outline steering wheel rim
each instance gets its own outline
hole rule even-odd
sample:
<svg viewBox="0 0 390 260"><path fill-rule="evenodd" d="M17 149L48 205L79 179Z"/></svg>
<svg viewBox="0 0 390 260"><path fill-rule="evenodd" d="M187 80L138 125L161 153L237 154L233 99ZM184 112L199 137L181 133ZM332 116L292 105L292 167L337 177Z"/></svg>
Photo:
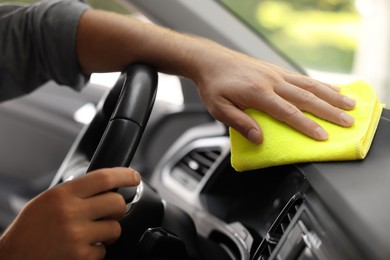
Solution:
<svg viewBox="0 0 390 260"><path fill-rule="evenodd" d="M97 112L91 123L82 130L76 139L51 183L50 188L62 182L78 177L96 169L110 167L129 167L150 116L156 96L158 75L153 67L143 64L134 64L125 69L115 85L102 99L97 108ZM117 190L124 198L128 207L127 213L120 221L122 231L121 235L115 243L107 246L105 259L145 259L145 247L139 244L146 231L150 228L165 226L164 218L176 220L183 219L183 213L173 210L172 206L168 207L168 216L166 216L166 205L155 191L145 182L143 186L122 188ZM189 227L191 235L196 234L193 224L185 221ZM191 244L196 244L193 238ZM142 194L136 193L142 190Z"/></svg>
<svg viewBox="0 0 390 260"><path fill-rule="evenodd" d="M97 107L97 111L91 123L82 130L74 142L51 183L49 188L61 183L81 176L96 169L111 167L129 167L149 118L155 101L158 80L157 71L151 66L144 64L132 64L124 70L113 88L102 98ZM136 245L147 228L159 225L163 217L164 206L156 192L146 184L141 187L125 187L117 190L124 198L129 210L120 222L122 230L120 238L113 244L107 247L106 259L128 259L128 257L139 257L140 252ZM136 192L143 191L142 197ZM139 200L135 204L133 200Z"/></svg>
<svg viewBox="0 0 390 260"><path fill-rule="evenodd" d="M97 111L91 123L82 130L74 142L51 183L50 188L60 183L80 176L96 169L110 167L129 167L129 166L137 148L150 115L156 97L158 77L155 69L149 65L141 64L133 64L125 69L112 89L108 91L97 106Z"/></svg>

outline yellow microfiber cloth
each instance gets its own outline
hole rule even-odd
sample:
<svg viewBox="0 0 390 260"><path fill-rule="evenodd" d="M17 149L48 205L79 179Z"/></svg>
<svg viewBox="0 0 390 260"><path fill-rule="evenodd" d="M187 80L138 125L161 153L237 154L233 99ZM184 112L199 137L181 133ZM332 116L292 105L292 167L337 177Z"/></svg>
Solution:
<svg viewBox="0 0 390 260"><path fill-rule="evenodd" d="M260 145L256 145L250 142L230 127L231 154L231 161L233 168L237 171L244 171L294 163L328 161L355 160L364 159L370 148L381 114L383 107L379 102L373 89L370 85L363 81L356 81L347 85L341 86L341 93L356 100L356 105L354 109L346 112L355 118L355 122L353 126L349 128L345 128L315 117L307 113L307 116L319 123L329 134L329 138L325 141L317 141L274 119L265 113L250 108L244 111L251 116L258 122L262 129L264 138Z"/></svg>

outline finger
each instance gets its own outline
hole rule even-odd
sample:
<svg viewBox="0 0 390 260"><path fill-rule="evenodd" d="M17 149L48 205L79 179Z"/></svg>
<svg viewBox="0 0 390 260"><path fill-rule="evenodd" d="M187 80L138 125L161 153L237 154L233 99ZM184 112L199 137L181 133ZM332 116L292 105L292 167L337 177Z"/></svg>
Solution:
<svg viewBox="0 0 390 260"><path fill-rule="evenodd" d="M71 250L68 250L67 254L62 257L55 258L58 259L104 259L106 252L105 245L101 243L97 243L93 244L92 243L90 244L85 244L81 245L79 244L75 245L71 248L68 248ZM49 250L53 250L53 248L49 248ZM60 245L63 246L65 245Z"/></svg>
<svg viewBox="0 0 390 260"><path fill-rule="evenodd" d="M255 120L244 112L231 104L220 105L220 114L215 116L215 117L229 126L233 128L250 141L255 144L261 144L263 137L262 132L259 126Z"/></svg>
<svg viewBox="0 0 390 260"><path fill-rule="evenodd" d="M88 259L104 259L104 258L106 254L106 249L104 244L100 243L97 243L90 246L91 248L89 249L91 249L88 255Z"/></svg>
<svg viewBox="0 0 390 260"><path fill-rule="evenodd" d="M70 189L72 189L73 194L81 198L85 198L107 191L117 188L122 187L131 186L135 186L139 184L141 179L139 174L134 170L129 168L120 167L116 168L111 168L101 169L91 172L86 175L79 178L66 183Z"/></svg>
<svg viewBox="0 0 390 260"><path fill-rule="evenodd" d="M310 80L317 81L300 73L281 67L271 63L267 63L267 66L271 67L274 70L279 72L283 77L286 81L294 80L293 81L295 82L292 84L298 83L296 84L300 85L302 80ZM340 87L323 82L319 81L316 82L319 84L336 92L340 92Z"/></svg>
<svg viewBox="0 0 390 260"><path fill-rule="evenodd" d="M332 85L325 83L321 82L324 86L334 91L339 93L341 89L340 88L340 87L333 85Z"/></svg>
<svg viewBox="0 0 390 260"><path fill-rule="evenodd" d="M283 85L278 87L278 94L283 98L288 101L292 103L298 108L303 111L308 112L318 117L336 124L346 127L352 126L354 122L354 118L338 108L331 105L318 97L312 93L287 83ZM336 92L330 90L330 92L337 94Z"/></svg>
<svg viewBox="0 0 390 260"><path fill-rule="evenodd" d="M278 95L274 95L263 101L264 102L262 110L270 115L276 119L287 124L308 136L317 140L325 140L328 138L328 134L320 125L303 114L303 112L295 106Z"/></svg>
<svg viewBox="0 0 390 260"><path fill-rule="evenodd" d="M114 220L99 220L101 221L96 221L88 224L88 232L86 232L89 241L91 245L95 245L99 243L106 244L112 243L118 239L120 237L121 233L121 227L119 222Z"/></svg>
<svg viewBox="0 0 390 260"><path fill-rule="evenodd" d="M89 198L85 200L85 211L83 215L87 217L87 218L91 220L106 219L112 219L119 220L123 217L126 212L126 204L124 198L120 194L113 192L107 192Z"/></svg>
<svg viewBox="0 0 390 260"><path fill-rule="evenodd" d="M323 83L316 80L308 77L304 77L296 75L285 75L285 80L291 84L312 93L330 104L345 110L349 110L354 108L356 104L355 100L349 97L340 94L339 92L340 88Z"/></svg>
<svg viewBox="0 0 390 260"><path fill-rule="evenodd" d="M320 87L321 88L326 88L336 92L340 92L340 87L323 82L316 80L307 76L306 76L299 74L290 74L291 77L284 77L286 81L294 81L289 83L296 84L299 86L302 85L304 86L306 90L310 90L310 88L312 85L316 85Z"/></svg>

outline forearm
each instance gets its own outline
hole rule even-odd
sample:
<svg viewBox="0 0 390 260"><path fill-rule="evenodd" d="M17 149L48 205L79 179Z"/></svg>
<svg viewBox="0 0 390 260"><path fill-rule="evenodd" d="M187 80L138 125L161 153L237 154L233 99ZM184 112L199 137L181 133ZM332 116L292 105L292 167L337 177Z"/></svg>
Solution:
<svg viewBox="0 0 390 260"><path fill-rule="evenodd" d="M77 44L77 48L80 64L86 74L97 72L117 71L121 70L126 66L135 62L142 62L150 64L156 67L159 71L184 76L195 80L200 77L201 73L199 70L201 69L200 63L203 55L210 54L210 49L215 48L222 49L226 49L206 39L178 33L152 24L146 23L127 17L107 12L95 10L88 10L81 18L78 30Z"/></svg>

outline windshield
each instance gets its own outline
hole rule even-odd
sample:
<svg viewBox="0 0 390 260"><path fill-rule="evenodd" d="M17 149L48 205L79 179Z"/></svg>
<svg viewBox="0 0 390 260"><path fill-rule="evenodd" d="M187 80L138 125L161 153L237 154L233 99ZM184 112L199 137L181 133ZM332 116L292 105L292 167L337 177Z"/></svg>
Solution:
<svg viewBox="0 0 390 260"><path fill-rule="evenodd" d="M389 50L390 14L390 1L376 0L253 0L219 0L219 2L257 33L263 37L273 46L284 55L297 64L311 76L335 84L344 84L356 79L363 79L371 83L376 90L381 101L385 103L390 103L390 92L387 87L389 80L388 74L389 66L388 54Z"/></svg>

